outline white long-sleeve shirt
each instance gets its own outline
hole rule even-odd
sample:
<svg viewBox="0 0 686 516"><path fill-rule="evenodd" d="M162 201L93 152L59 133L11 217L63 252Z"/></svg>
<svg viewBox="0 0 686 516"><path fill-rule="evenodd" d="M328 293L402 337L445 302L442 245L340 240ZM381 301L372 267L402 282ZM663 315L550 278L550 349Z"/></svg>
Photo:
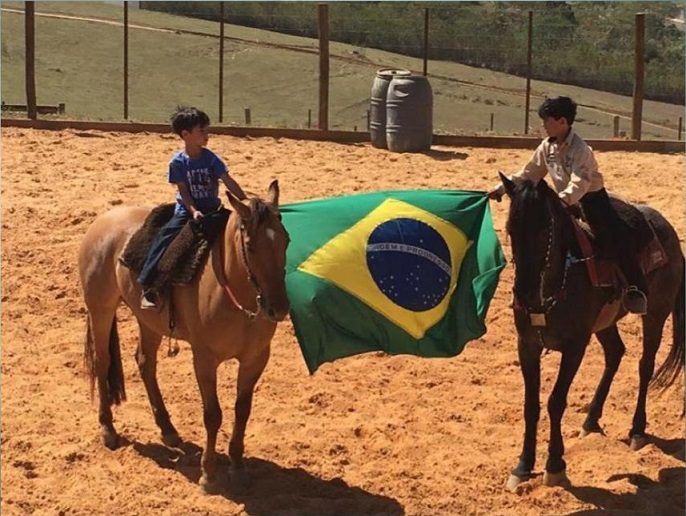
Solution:
<svg viewBox="0 0 686 516"><path fill-rule="evenodd" d="M535 151L530 161L520 170L511 176L511 179L531 180L536 182L544 177L548 173L560 198L568 205L574 205L588 192L593 192L601 189L605 186L591 147L571 129L566 138L560 143L550 138L545 138ZM504 187L502 183L498 188L500 193L504 193Z"/></svg>

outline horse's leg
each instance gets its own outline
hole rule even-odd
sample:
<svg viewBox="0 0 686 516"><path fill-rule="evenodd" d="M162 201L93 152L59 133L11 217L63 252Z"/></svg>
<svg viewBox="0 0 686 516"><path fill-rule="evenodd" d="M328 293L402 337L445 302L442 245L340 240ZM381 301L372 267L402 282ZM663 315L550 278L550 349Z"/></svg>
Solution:
<svg viewBox="0 0 686 516"><path fill-rule="evenodd" d="M582 426L582 436L595 432L603 432L598 422L602 416L604 404L614 377L618 369L623 356L625 352L625 346L618 332L617 326L614 325L597 333L596 336L601 344L604 352L605 360L605 368L595 394L590 404L587 416Z"/></svg>
<svg viewBox="0 0 686 516"><path fill-rule="evenodd" d="M229 446L229 454L231 461L231 477L233 482L245 487L249 484L249 478L243 460L245 431L251 411L254 389L268 361L270 353L269 347L266 347L262 353L253 359L241 361L239 367L237 382L237 396L235 404L235 420L232 435Z"/></svg>
<svg viewBox="0 0 686 516"><path fill-rule="evenodd" d="M664 325L667 317L650 312L643 317L643 352L639 364L639 387L637 404L633 418L632 425L629 435L631 441L630 445L633 450L637 450L641 448L646 444L647 440L645 432L646 424L646 406L648 386L654 372L656 354L660 345Z"/></svg>
<svg viewBox="0 0 686 516"><path fill-rule="evenodd" d="M162 436L162 441L168 446L178 446L180 440L177 431L171 422L160 391L156 376L157 366L157 353L161 340L161 336L157 334L144 325L139 320L139 344L136 353L136 359L140 374L143 380L156 424L160 428Z"/></svg>
<svg viewBox="0 0 686 516"><path fill-rule="evenodd" d="M540 363L541 349L538 343L528 344L518 338L518 351L520 366L524 381L525 387L524 413L525 421L525 432L522 452L517 467L512 470L505 489L513 490L521 483L530 479L535 462L536 448L537 427L540 415Z"/></svg>
<svg viewBox="0 0 686 516"><path fill-rule="evenodd" d="M86 345L91 345L93 354L93 372L97 380L99 399L99 422L101 429L101 438L104 445L110 449L115 449L118 445L118 435L113 425L113 418L111 408L113 394L110 390L110 369L112 362L112 358L110 354L110 339L113 338L112 333L116 331L115 323L116 305L113 309L101 307L96 310L89 310L88 321L89 326L87 338L91 341Z"/></svg>
<svg viewBox="0 0 686 516"><path fill-rule="evenodd" d="M566 408L569 389L582 361L588 340L584 342L567 342L566 350L562 352L562 357L557 379L548 401L548 410L550 421L550 437L548 458L546 463L544 479L545 485L552 486L560 484L567 481L566 470L566 464L563 458L564 452L564 445L561 430L561 421Z"/></svg>
<svg viewBox="0 0 686 516"><path fill-rule="evenodd" d="M201 395L203 406L203 416L206 433L206 441L201 460L201 469L202 473L199 483L204 492L209 492L216 480L215 476L216 464L216 442L217 434L222 422L222 414L217 395L217 368L219 364L215 358L207 353L194 350L193 359L195 372Z"/></svg>

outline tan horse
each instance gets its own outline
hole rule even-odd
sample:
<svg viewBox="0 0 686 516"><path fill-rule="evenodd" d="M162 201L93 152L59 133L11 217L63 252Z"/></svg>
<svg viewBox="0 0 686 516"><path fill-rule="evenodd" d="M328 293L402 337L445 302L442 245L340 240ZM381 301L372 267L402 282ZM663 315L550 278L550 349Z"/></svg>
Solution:
<svg viewBox="0 0 686 516"><path fill-rule="evenodd" d="M232 211L223 236L216 239L207 261L191 285L174 288L172 294L175 318L174 336L190 342L194 367L203 402L206 443L201 461L202 475L200 483L205 489L215 481L216 458L215 451L217 433L222 422L222 413L217 396L217 368L221 362L233 358L239 361L234 427L229 447L232 479L245 483L248 479L243 461L244 435L251 408L254 388L268 361L271 341L278 321L282 321L290 310L285 285L286 250L289 240L278 210L279 187L276 180L269 185L269 202L255 198L242 202L229 194ZM134 273L119 262L118 258L130 236L142 225L151 209L140 207L118 207L98 217L88 229L81 245L78 262L83 295L88 311L85 359L91 381L91 397L97 380L99 395L99 420L104 444L111 449L117 447L118 437L113 425L111 406L126 400L115 314L120 301L128 305L138 320L140 335L136 359L163 442L172 446L179 444L179 435L171 422L160 392L156 377L157 352L163 336L170 334L168 302L159 311L140 309L141 290Z"/></svg>

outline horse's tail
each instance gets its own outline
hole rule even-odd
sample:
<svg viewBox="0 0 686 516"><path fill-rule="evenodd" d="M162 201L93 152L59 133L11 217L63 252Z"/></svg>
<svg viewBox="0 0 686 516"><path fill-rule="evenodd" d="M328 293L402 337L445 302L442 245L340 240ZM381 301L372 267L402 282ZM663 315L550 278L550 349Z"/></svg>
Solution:
<svg viewBox="0 0 686 516"><path fill-rule="evenodd" d="M110 363L107 375L107 383L110 405L118 405L126 399L121 353L117 328L116 316L112 319L112 324L109 335L109 343L108 348L110 359ZM88 313L86 323L86 336L84 350L84 360L86 372L90 381L90 393L91 401L93 398L95 383L97 377L96 360L96 352L94 344L90 314Z"/></svg>
<svg viewBox="0 0 686 516"><path fill-rule="evenodd" d="M673 337L672 347L666 360L660 367L651 380L650 385L654 389L664 390L671 386L677 379L684 368L685 346L685 309L686 299L685 276L683 273L679 290L677 295L672 313Z"/></svg>

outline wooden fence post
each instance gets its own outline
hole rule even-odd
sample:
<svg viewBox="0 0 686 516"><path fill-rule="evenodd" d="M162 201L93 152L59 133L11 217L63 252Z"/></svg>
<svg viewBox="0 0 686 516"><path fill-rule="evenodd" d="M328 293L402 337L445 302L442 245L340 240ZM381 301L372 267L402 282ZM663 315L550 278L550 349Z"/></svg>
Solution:
<svg viewBox="0 0 686 516"><path fill-rule="evenodd" d="M677 140L681 141L682 139L682 137L683 117L679 117L678 122L678 129Z"/></svg>
<svg viewBox="0 0 686 516"><path fill-rule="evenodd" d="M632 139L641 141L641 134L642 110L644 90L644 37L645 17L645 13L639 13L635 15L635 67L633 97L632 130Z"/></svg>
<svg viewBox="0 0 686 516"><path fill-rule="evenodd" d="M123 62L124 70L124 90L123 103L124 119L127 120L128 116L129 101L128 96L128 78L129 74L128 61L128 46L129 41L128 30L128 1L124 1L124 40L123 44L124 64Z"/></svg>
<svg viewBox="0 0 686 516"><path fill-rule="evenodd" d="M220 20L219 65L219 75L218 108L218 118L219 122L223 122L223 87L224 79L223 75L224 59L224 28L225 6L225 1L220 1Z"/></svg>
<svg viewBox="0 0 686 516"><path fill-rule="evenodd" d="M494 113L491 113L490 116L490 131L492 132L494 129Z"/></svg>
<svg viewBox="0 0 686 516"><path fill-rule="evenodd" d="M319 47L319 70L320 74L319 87L319 118L318 129L323 130L328 130L328 112L329 90L329 31L328 4L320 3L318 6Z"/></svg>
<svg viewBox="0 0 686 516"><path fill-rule="evenodd" d="M619 136L620 118L619 116L614 116L613 121L613 137L616 138Z"/></svg>
<svg viewBox="0 0 686 516"><path fill-rule="evenodd" d="M528 33L527 56L527 66L526 85L525 108L524 135L528 134L529 128L529 115L530 105L531 85L532 63L533 23L533 11L528 11Z"/></svg>
<svg viewBox="0 0 686 516"><path fill-rule="evenodd" d="M427 77L428 67L429 40L429 8L425 8L424 25L424 45L423 68L423 75Z"/></svg>
<svg viewBox="0 0 686 516"><path fill-rule="evenodd" d="M245 118L245 122L247 126L251 125L251 111L250 107L245 107L244 110Z"/></svg>
<svg viewBox="0 0 686 516"><path fill-rule="evenodd" d="M35 5L34 1L25 1L25 82L27 105L27 115L29 119L36 120L37 116L36 86L35 81Z"/></svg>

